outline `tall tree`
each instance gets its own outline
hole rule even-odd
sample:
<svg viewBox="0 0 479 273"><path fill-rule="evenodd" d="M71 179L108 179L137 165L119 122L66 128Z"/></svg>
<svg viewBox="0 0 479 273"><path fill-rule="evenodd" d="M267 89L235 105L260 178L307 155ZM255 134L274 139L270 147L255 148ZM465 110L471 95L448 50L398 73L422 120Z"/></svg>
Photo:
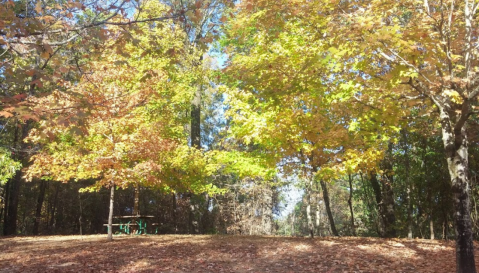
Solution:
<svg viewBox="0 0 479 273"><path fill-rule="evenodd" d="M156 17L140 18L137 12L135 17L128 16L128 11L143 8L143 2L129 1L116 1L112 2L70 1L63 3L55 1L25 1L1 1L0 6L0 52L0 116L15 119L21 124L22 128L16 143L10 145L17 145L17 156L20 161L28 162L30 154L23 141L32 127L34 120L38 120L38 116L32 113L33 99L29 103L24 99L57 89L58 90L68 90L67 83L76 82L85 70L89 69L83 66L89 60L100 54L107 39L113 37L119 41L123 41L131 36L127 27L140 23L157 22L179 17L179 14L165 12ZM8 185L9 195L12 201L7 209L11 212L7 218L6 233L14 232L15 228L17 206L16 202L18 193L21 188L21 178L23 174L19 171L18 175L12 178ZM113 33L105 26L120 26Z"/></svg>
<svg viewBox="0 0 479 273"><path fill-rule="evenodd" d="M242 27L240 34L256 33L255 37L275 37L276 41L289 32L288 24L296 23L301 31L301 38L311 36L313 41L308 43L309 54L315 50L323 53L313 64L323 63L331 72L325 72L324 83L335 83L335 88L347 84L338 100L352 101L370 110L350 121L351 126L374 123L379 130L384 125L398 123L398 118L410 115L413 105L418 105L417 109L437 119L437 125L441 129L454 199L456 236L457 272L475 272L470 214L468 160L467 122L472 114L479 92L479 78L477 74L477 52L475 44L478 23L474 19L479 3L475 1L428 1L405 0L401 1L317 1L313 2L281 1L273 5L265 1L245 1L241 3L238 22L247 24L252 21L251 27ZM250 84L258 92L279 92L264 84L256 84L267 76L280 62L270 63L272 69L257 65L256 78ZM304 79L312 65L296 69L287 68L296 74L295 79L306 84ZM257 51L251 42L245 49L250 54ZM295 58L294 54L283 51L286 61ZM249 35L238 35L238 41L252 42L243 38ZM261 43L273 45L272 40L264 39ZM282 70L283 81L288 81L287 74ZM274 46L270 46L271 51L277 50ZM260 25L264 31L257 31ZM238 68L238 73L245 73ZM240 16L246 14L255 16Z"/></svg>
<svg viewBox="0 0 479 273"><path fill-rule="evenodd" d="M173 11L177 11L180 15L180 21L179 23L187 35L185 37L185 43L189 50L199 52L198 58L194 64L198 72L194 85L195 91L192 98L190 115L191 119L190 126L190 144L198 149L202 149L201 132L201 117L204 92L210 84L211 79L208 76L209 65L205 60L204 56L212 43L217 39L220 33L220 27L224 21L224 14L233 5L233 1L229 0L169 0L165 2L171 6Z"/></svg>
<svg viewBox="0 0 479 273"><path fill-rule="evenodd" d="M113 51L119 43L113 43L110 50L105 51L100 60L91 63L89 67L92 72L84 75L78 84L69 86L68 93L56 92L39 100L41 106L36 107L36 111L44 115L39 128L32 131L28 140L44 145L43 152L34 156L34 165L29 168L28 177L37 176L49 176L56 180L64 181L94 178L98 179L96 187L106 186L111 189L111 200L114 198L114 187L127 187L131 183L135 184L139 182L145 185L156 185L163 184L162 188L179 189L189 189L193 191L214 191L214 187L205 185L204 176L208 171L206 160L202 154L188 148L183 139L183 120L179 114L185 108L188 88L184 89L181 78L189 78L188 74L178 68L178 64L182 47L183 32L171 26L153 24L136 29L138 33L149 33L149 35L138 36L133 42L121 44L121 50ZM147 8L150 15L160 14L165 11L165 6L150 4ZM113 211L111 207L109 221L109 239L111 239L111 219ZM180 79L174 82L170 78ZM182 179L174 179L176 175Z"/></svg>
<svg viewBox="0 0 479 273"><path fill-rule="evenodd" d="M456 231L456 250L457 272L476 272L474 261L470 212L469 189L467 123L477 102L479 91L479 78L477 74L477 51L474 44L477 31L477 23L474 19L479 3L475 1L405 1L368 1L360 3L343 2L331 7L338 12L330 23L330 28L341 29L332 38L336 47L345 48L341 58L356 61L341 64L363 75L362 79L355 76L355 81L363 83L364 88L362 94L373 97L389 96L399 99L408 99L414 101L436 118L441 131L454 198L454 219ZM369 65L376 62L377 66Z"/></svg>

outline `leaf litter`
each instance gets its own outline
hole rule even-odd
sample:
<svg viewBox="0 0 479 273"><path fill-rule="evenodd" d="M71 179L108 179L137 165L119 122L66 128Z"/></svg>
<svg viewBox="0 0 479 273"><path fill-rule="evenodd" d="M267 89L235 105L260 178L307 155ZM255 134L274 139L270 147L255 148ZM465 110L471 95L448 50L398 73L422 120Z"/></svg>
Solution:
<svg viewBox="0 0 479 273"><path fill-rule="evenodd" d="M364 238L356 237L320 237L315 239L295 237L263 236L203 235L157 235L135 236L119 235L114 237L113 242L106 242L106 235L90 235L88 236L49 236L27 237L5 237L0 240L0 272L166 272L213 272L217 273L238 272L242 273L257 272L276 272L280 273L299 272L425 272L455 272L455 245L454 241ZM479 259L476 251L476 264Z"/></svg>

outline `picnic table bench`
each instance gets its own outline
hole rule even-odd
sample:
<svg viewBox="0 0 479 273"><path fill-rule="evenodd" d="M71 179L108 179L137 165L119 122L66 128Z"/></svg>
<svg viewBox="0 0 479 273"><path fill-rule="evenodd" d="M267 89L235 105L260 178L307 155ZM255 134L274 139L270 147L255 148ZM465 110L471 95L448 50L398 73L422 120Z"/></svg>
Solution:
<svg viewBox="0 0 479 273"><path fill-rule="evenodd" d="M119 234L136 234L138 235L143 234L147 234L147 228L148 220L153 218L156 216L146 215L128 215L124 216L114 216L113 219L119 219L120 223L111 224L112 226L119 227ZM156 226L156 234L158 231L158 224L153 222L152 226ZM108 223L103 225L107 227L108 232Z"/></svg>

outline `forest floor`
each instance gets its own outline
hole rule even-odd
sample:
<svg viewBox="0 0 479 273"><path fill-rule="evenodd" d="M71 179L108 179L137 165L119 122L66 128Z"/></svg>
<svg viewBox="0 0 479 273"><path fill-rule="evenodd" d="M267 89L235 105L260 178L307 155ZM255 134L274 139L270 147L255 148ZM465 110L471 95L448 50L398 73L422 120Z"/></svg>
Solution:
<svg viewBox="0 0 479 273"><path fill-rule="evenodd" d="M0 272L176 272L258 272L262 273L277 272L455 272L454 241L438 241L420 240L343 237L338 238L324 237L312 239L307 238L263 236L177 235L115 236L113 242L106 242L106 235L81 236L0 237ZM476 250L476 266L479 265L479 254Z"/></svg>

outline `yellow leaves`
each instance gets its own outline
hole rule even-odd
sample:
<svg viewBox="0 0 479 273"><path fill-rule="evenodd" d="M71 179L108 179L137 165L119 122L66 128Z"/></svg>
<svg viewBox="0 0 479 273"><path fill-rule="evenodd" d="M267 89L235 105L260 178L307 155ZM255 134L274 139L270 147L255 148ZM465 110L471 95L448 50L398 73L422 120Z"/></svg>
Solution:
<svg viewBox="0 0 479 273"><path fill-rule="evenodd" d="M453 102L457 104L461 104L463 102L463 98L461 96L457 91L450 89L445 89L442 95L447 97Z"/></svg>
<svg viewBox="0 0 479 273"><path fill-rule="evenodd" d="M39 110L49 116L40 125L38 130L33 130L28 140L43 143L45 149L43 155L35 157L30 173L33 177L47 175L53 179L67 181L72 179L101 178L100 184L114 181L124 188L130 183L140 182L146 185L169 184L173 189L180 184L187 191L190 179L198 182L198 186L204 182L209 169L207 160L201 152L196 150L183 153L179 146L186 135L182 126L184 109L191 99L191 83L202 77L206 78L201 67L192 73L187 68L197 58L196 51L190 55L183 52L185 34L178 30L174 31L168 26L158 24L152 27L142 23L140 27L146 29L140 34L132 32L134 42L122 44L121 53L106 49L100 59L91 61L81 80L73 85L65 86L68 92L54 92L50 95L38 99ZM156 1L149 1L148 11L161 13L164 9L164 5L155 5ZM45 59L50 57L51 48L45 47L43 52ZM57 73L65 73L69 71L69 67L60 66ZM168 54L171 49L175 50L178 54ZM174 65L180 61L182 66ZM34 70L28 74L35 75ZM77 5L75 1L69 5Z"/></svg>
<svg viewBox="0 0 479 273"><path fill-rule="evenodd" d="M384 151L380 149L376 148L369 148L365 150L353 149L349 149L345 152L344 159L342 163L342 169L344 169L346 173L355 173L362 172L366 173L369 171L373 170L377 171L378 166L380 161L384 158Z"/></svg>

